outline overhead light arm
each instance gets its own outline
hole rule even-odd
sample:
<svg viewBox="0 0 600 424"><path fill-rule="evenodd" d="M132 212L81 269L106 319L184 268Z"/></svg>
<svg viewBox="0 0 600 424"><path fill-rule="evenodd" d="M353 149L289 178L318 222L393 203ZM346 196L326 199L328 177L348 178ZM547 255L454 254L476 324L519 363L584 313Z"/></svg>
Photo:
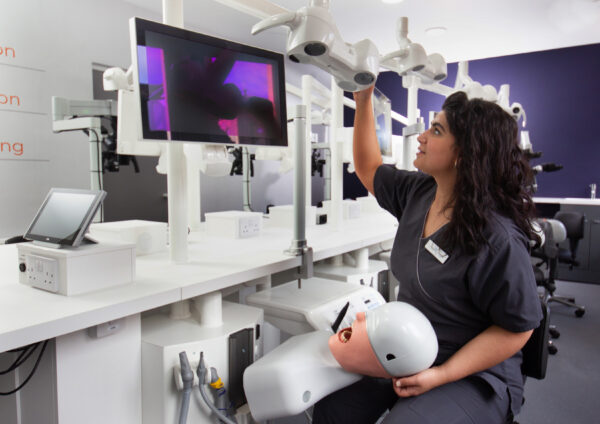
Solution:
<svg viewBox="0 0 600 424"><path fill-rule="evenodd" d="M289 12L290 11L267 0L215 0L215 1L231 8L260 19L264 19L276 15Z"/></svg>
<svg viewBox="0 0 600 424"><path fill-rule="evenodd" d="M329 0L311 0L308 6L302 8L295 12L287 12L266 18L254 25L251 32L254 35L277 26L285 26L289 28L286 50L286 54L292 62L311 64L320 68L333 76L338 86L344 90L353 92L364 89L374 84L379 71L379 53L376 46L371 40L365 39L353 44L346 43L341 36L329 10Z"/></svg>
<svg viewBox="0 0 600 424"><path fill-rule="evenodd" d="M299 25L299 21L298 16L296 12L287 12L275 15L262 20L258 23L253 26L251 30L251 34L255 35L263 31L279 26L287 26L291 30Z"/></svg>
<svg viewBox="0 0 600 424"><path fill-rule="evenodd" d="M383 68L396 72L402 76L413 75L419 78L422 83L431 84L441 81L447 77L447 68L445 60L441 55L436 53L428 55L420 44L412 42L408 37L408 17L400 17L397 22L396 33L396 38L400 49L385 55L380 59L380 63Z"/></svg>

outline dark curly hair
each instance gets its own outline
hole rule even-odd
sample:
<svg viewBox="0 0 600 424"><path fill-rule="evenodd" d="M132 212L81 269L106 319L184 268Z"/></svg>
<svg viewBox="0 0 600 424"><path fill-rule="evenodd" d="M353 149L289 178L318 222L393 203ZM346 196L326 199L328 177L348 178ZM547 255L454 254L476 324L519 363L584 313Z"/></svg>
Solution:
<svg viewBox="0 0 600 424"><path fill-rule="evenodd" d="M531 220L536 215L531 196L533 173L518 143L518 125L514 118L496 104L480 99L469 99L464 92L458 92L449 96L442 106L451 132L455 138L458 159L456 163L457 175L453 196L447 207L453 207L451 219L446 231L444 243L452 248L459 247L467 253L473 254L486 243L484 230L491 210L513 220L516 225L531 240L539 239L531 227Z"/></svg>

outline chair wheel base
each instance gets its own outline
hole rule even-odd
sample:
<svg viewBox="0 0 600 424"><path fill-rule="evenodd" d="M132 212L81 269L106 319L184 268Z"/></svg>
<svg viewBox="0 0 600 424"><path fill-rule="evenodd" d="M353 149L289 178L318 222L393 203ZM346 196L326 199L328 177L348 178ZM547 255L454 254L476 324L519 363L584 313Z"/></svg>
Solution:
<svg viewBox="0 0 600 424"><path fill-rule="evenodd" d="M555 339L558 339L560 337L560 333L557 329L553 328L550 328L549 331L550 336Z"/></svg>
<svg viewBox="0 0 600 424"><path fill-rule="evenodd" d="M548 353L552 355L555 355L558 351L557 347L553 345L549 344L548 347Z"/></svg>
<svg viewBox="0 0 600 424"><path fill-rule="evenodd" d="M585 313L585 308L582 307L577 309L576 308L575 313L576 317L582 317Z"/></svg>

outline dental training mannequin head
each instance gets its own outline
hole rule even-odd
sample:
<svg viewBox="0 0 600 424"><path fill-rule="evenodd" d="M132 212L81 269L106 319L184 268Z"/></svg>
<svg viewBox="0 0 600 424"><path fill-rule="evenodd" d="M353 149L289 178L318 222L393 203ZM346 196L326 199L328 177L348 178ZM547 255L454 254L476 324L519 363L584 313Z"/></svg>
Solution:
<svg viewBox="0 0 600 424"><path fill-rule="evenodd" d="M387 378L411 375L430 367L437 355L438 347L436 335L428 319L416 308L404 302L390 302L370 311L357 313L356 319L351 327L345 328L330 337L329 346L331 352L337 361L346 371L369 376Z"/></svg>
<svg viewBox="0 0 600 424"><path fill-rule="evenodd" d="M366 375L386 378L411 375L430 367L438 353L437 337L428 319L416 308L404 302L390 302L368 311L358 313L352 326L332 335L329 331L319 330L293 336L246 368L244 372L244 389L252 415L257 422L298 414L327 396L364 379Z"/></svg>

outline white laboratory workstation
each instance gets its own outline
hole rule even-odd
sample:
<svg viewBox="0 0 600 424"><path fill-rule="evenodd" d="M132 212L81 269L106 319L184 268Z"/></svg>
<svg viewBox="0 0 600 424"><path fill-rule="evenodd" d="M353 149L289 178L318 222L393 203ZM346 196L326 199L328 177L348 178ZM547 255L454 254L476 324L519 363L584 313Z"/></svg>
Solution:
<svg viewBox="0 0 600 424"><path fill-rule="evenodd" d="M147 397L142 400L142 392L162 379L172 379L172 371L167 375L145 369L141 352L163 358L170 354L169 346L189 343L187 330L162 331L158 323L144 336L146 317L160 321L156 314L176 314L181 301L217 296L220 302L221 293L234 294L239 289L258 285L260 289L270 287L272 275L292 270L300 266L301 257L287 255L293 229L264 226L258 236L238 239L209 234L204 222L199 230L188 235L188 263L176 264L170 258L168 250L136 256L134 281L103 289L68 296L32 287L19 281L18 245L0 245L0 352L5 352L48 339L45 352L31 383L17 393L19 409L12 404L0 404L3 413L2 422L39 423L124 423L161 422L143 417L143 402L152 401ZM373 255L389 245L396 233L396 220L386 212L364 214L358 219L344 220L336 225L329 224L307 227L306 235L312 248L314 262L361 250ZM257 315L252 307L236 312L236 307L223 302L222 310L212 311L218 316L204 316L208 323L200 336L215 341L224 328L230 325L232 334L244 326L226 318L233 314L239 320L244 317L254 324L262 323L262 313ZM24 370L14 377L17 381L0 380L3 387L17 387L31 370ZM174 405L155 405L152 410L171 415ZM153 396L161 396L159 388ZM142 373L152 376L143 379ZM19 414L19 421L11 414ZM1 364L4 369L11 364Z"/></svg>
<svg viewBox="0 0 600 424"><path fill-rule="evenodd" d="M343 125L344 107L357 107L342 91L357 91L373 85L381 68L398 73L407 92L406 117L392 111L390 99L375 90L374 114L377 124L377 138L384 162L410 171L424 124L418 104L419 89L445 96L457 89L481 91L509 109L508 87L483 86L469 77L467 63L460 63L453 86L438 84L447 77L446 60L439 54L427 54L422 46L408 39L408 17L398 17L395 46L384 53L369 38L352 45L342 39L325 0L315 0L295 13L269 2L217 1L253 16L249 34L278 34L272 27L286 24L290 31L284 54L184 29L183 0L163 0L163 24L138 17L129 18L131 69L109 68L103 74L104 90L117 91L118 101L77 101L53 97L53 132L85 130L90 140L90 187L96 191L103 187L98 145L102 134L101 119L116 120L116 154L160 157L156 170L167 177L168 224L137 221L102 223L90 232L101 243L70 250L27 243L0 245L0 353L0 369L15 371L0 375L0 392L13 391L12 396L0 396L0 424L164 424L177 423L212 424L218 417L234 415L238 424L254 423L243 389L243 371L266 354L287 361L289 352L275 350L311 330L335 334L339 325L349 326L357 313L374 308L395 297L399 284L389 272L389 256L397 230L397 219L381 209L372 195L354 200L343 199L344 163L352 162L352 132ZM244 211L208 212L201 224L200 172L209 176L234 175L226 146L255 146L255 156L246 147L237 151L241 155ZM267 217L251 211L251 159L281 161L280 174L294 167L293 205L276 205ZM313 150L324 151L323 209L317 210L311 197ZM285 77L284 58L330 74L330 87L295 67L302 84L298 87ZM318 400L307 391L290 395L300 412ZM326 144L315 139L312 125L325 125ZM392 121L403 124L402 136L392 136ZM593 224L586 234L600 236ZM194 59L199 52L208 52L202 61ZM204 113L211 104L219 113ZM291 187L282 185L286 200Z"/></svg>

